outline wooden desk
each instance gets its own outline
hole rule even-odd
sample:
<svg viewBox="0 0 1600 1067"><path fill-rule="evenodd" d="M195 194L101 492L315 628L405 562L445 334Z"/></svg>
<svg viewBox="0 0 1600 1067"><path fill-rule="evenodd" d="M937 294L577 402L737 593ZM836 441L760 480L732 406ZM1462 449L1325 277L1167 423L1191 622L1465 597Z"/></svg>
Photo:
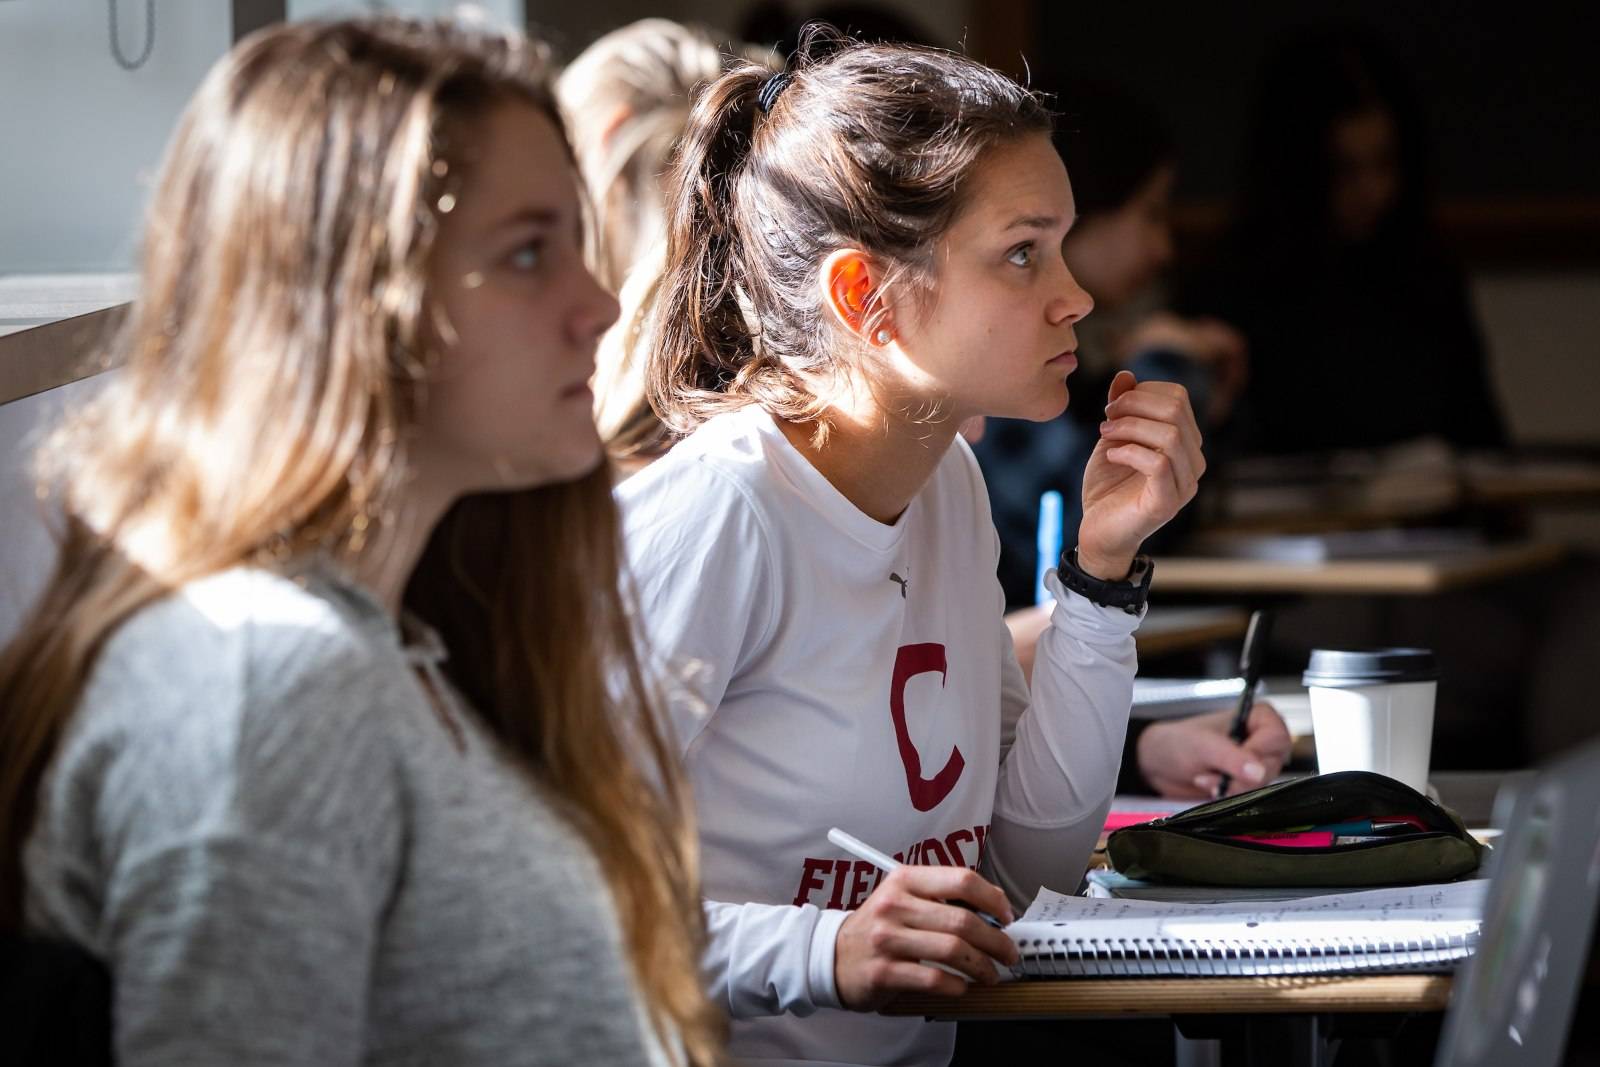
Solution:
<svg viewBox="0 0 1600 1067"><path fill-rule="evenodd" d="M1551 456L1481 455L1450 461L1427 477L1390 486L1386 492L1373 494L1370 483L1357 479L1288 482L1221 486L1224 511L1204 524L1205 533L1316 533L1379 528L1399 524L1416 524L1461 509L1492 510L1525 510L1554 507L1593 506L1600 502L1600 460L1589 453Z"/></svg>
<svg viewBox="0 0 1600 1067"><path fill-rule="evenodd" d="M1409 1013L1443 1011L1448 1002L1452 979L1446 975L1397 975L1142 979L1035 979L987 987L973 986L960 998L905 994L884 1010L883 1014L921 1016L941 1020L1159 1016L1213 1014Z"/></svg>
<svg viewBox="0 0 1600 1067"><path fill-rule="evenodd" d="M1427 558L1371 560L1340 560L1317 563L1288 563L1259 560L1199 557L1158 557L1152 589L1164 593L1266 594L1425 595L1486 583L1493 580L1550 566L1563 558L1563 546L1549 543L1527 543Z"/></svg>
<svg viewBox="0 0 1600 1067"><path fill-rule="evenodd" d="M1177 1067L1238 1067L1270 1063L1284 1067L1329 1067L1342 1031L1396 1033L1409 1015L1445 1011L1453 979L1437 975L1374 975L1165 979L1038 979L988 987L972 987L961 997L902 996L883 1013L955 1021L998 1023L1030 1020L1171 1018L1173 1024Z"/></svg>
<svg viewBox="0 0 1600 1067"><path fill-rule="evenodd" d="M1600 501L1600 465L1594 464L1552 462L1543 464L1536 463L1470 472L1466 481L1469 501L1483 506L1526 507L1577 504L1593 504Z"/></svg>

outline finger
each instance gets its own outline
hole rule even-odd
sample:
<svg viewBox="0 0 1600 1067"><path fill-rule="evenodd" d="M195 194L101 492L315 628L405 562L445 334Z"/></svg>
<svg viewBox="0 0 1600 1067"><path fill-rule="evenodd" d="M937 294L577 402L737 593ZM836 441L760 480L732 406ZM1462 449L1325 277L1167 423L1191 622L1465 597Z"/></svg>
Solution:
<svg viewBox="0 0 1600 1067"><path fill-rule="evenodd" d="M896 992L912 992L951 997L962 996L969 986L965 980L933 966L907 961L895 961L884 966L882 970L880 988Z"/></svg>
<svg viewBox="0 0 1600 1067"><path fill-rule="evenodd" d="M890 874L912 895L939 902L961 900L1007 924L1015 920L1014 913L1003 891L968 868L951 866L921 865L905 865Z"/></svg>
<svg viewBox="0 0 1600 1067"><path fill-rule="evenodd" d="M1111 383L1108 394L1108 405L1133 390L1139 383L1137 378L1131 371L1121 370L1116 374Z"/></svg>
<svg viewBox="0 0 1600 1067"><path fill-rule="evenodd" d="M1137 417L1174 426L1182 434L1182 449L1191 457L1193 469L1198 473L1204 472L1203 439L1193 411L1186 396L1164 395L1145 391L1142 386L1137 392L1126 394L1106 409L1107 421L1113 421L1126 417Z"/></svg>
<svg viewBox="0 0 1600 1067"><path fill-rule="evenodd" d="M1106 450L1105 457L1114 463L1131 468L1146 476L1157 491L1160 510L1174 514L1193 495L1179 484L1174 467L1165 454L1136 444L1121 444Z"/></svg>
<svg viewBox="0 0 1600 1067"><path fill-rule="evenodd" d="M1133 416L1122 416L1100 424L1100 434L1106 440L1141 444L1167 455L1172 462L1180 489L1193 487L1199 480L1181 430L1172 424Z"/></svg>
<svg viewBox="0 0 1600 1067"><path fill-rule="evenodd" d="M941 964L983 984L993 984L999 980L999 969L992 958L956 936L907 927L896 927L882 939L881 946L885 952L901 960Z"/></svg>
<svg viewBox="0 0 1600 1067"><path fill-rule="evenodd" d="M1107 419L1113 419L1124 416L1136 416L1172 424L1184 433L1186 441L1198 449L1202 440L1195 414L1186 390L1172 383L1144 382L1136 390L1125 393L1107 407ZM1172 391L1160 390L1156 386L1169 386Z"/></svg>
<svg viewBox="0 0 1600 1067"><path fill-rule="evenodd" d="M1260 755L1277 759L1280 763L1286 760L1292 748L1292 738L1285 722L1270 705L1257 703L1253 707L1247 724L1248 730L1245 746Z"/></svg>
<svg viewBox="0 0 1600 1067"><path fill-rule="evenodd" d="M1192 741L1197 756L1205 770L1227 773L1241 789L1255 788L1267 781L1267 766L1255 752L1235 743L1226 736L1205 732L1196 734Z"/></svg>
<svg viewBox="0 0 1600 1067"><path fill-rule="evenodd" d="M1005 933L983 921L975 912L954 905L919 899L908 905L901 911L904 924L909 927L956 936L982 953L1009 965L1018 961L1016 944Z"/></svg>
<svg viewBox="0 0 1600 1067"><path fill-rule="evenodd" d="M1160 393L1173 396L1187 396L1187 388L1178 383L1157 379L1147 379L1138 383L1138 389L1149 392Z"/></svg>

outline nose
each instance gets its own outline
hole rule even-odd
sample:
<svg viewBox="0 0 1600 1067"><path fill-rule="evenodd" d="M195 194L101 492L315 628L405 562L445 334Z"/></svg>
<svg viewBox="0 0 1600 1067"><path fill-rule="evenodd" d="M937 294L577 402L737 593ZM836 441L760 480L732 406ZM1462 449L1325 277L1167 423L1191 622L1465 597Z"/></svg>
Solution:
<svg viewBox="0 0 1600 1067"><path fill-rule="evenodd" d="M593 347L604 333L617 321L620 313L620 303L606 288L599 283L588 269L580 267L577 285L579 291L575 295L575 309L569 321L573 341L578 344Z"/></svg>
<svg viewBox="0 0 1600 1067"><path fill-rule="evenodd" d="M1153 243L1152 256L1156 269L1163 269L1171 263L1174 257L1174 248L1171 230L1165 226L1161 226L1156 232Z"/></svg>
<svg viewBox="0 0 1600 1067"><path fill-rule="evenodd" d="M1053 325L1065 325L1075 323L1088 315L1094 306L1094 299L1076 280L1069 269L1063 263L1064 279L1065 284L1047 309L1047 319Z"/></svg>

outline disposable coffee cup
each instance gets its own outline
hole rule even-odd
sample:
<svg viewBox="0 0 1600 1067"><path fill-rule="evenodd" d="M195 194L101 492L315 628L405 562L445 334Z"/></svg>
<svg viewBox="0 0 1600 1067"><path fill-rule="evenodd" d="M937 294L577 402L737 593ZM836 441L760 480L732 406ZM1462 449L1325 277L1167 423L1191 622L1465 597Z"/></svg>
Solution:
<svg viewBox="0 0 1600 1067"><path fill-rule="evenodd" d="M1426 792L1438 672L1432 651L1414 648L1385 648L1366 650L1313 650L1302 681L1309 691L1320 773L1355 770L1376 772L1401 781L1420 792Z"/></svg>

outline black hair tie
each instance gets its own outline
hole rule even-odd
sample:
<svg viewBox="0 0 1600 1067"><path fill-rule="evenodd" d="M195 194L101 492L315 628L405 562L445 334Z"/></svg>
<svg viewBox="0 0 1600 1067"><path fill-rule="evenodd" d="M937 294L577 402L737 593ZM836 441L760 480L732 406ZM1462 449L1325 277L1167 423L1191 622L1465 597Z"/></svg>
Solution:
<svg viewBox="0 0 1600 1067"><path fill-rule="evenodd" d="M764 113L769 113L779 96L792 80L793 75L786 70L772 75L762 83L757 95L757 103L760 110Z"/></svg>

